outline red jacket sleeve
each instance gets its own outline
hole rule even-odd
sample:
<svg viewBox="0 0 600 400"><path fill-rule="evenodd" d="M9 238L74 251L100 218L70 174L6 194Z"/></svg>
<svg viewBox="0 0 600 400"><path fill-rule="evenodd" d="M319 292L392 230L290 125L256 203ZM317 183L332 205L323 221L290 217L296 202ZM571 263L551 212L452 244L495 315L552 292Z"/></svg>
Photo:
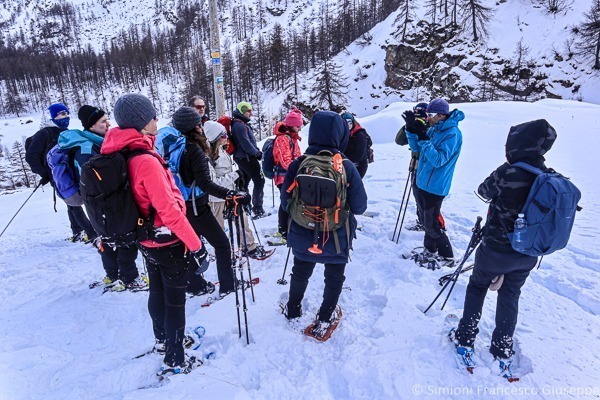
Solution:
<svg viewBox="0 0 600 400"><path fill-rule="evenodd" d="M198 251L202 246L200 239L191 226L186 216L185 202L181 196L169 171L165 170L154 157L146 157L142 156L137 163L134 174L136 191L142 198L139 203L146 204L156 210L155 225L158 226L164 225L174 233L191 251Z"/></svg>

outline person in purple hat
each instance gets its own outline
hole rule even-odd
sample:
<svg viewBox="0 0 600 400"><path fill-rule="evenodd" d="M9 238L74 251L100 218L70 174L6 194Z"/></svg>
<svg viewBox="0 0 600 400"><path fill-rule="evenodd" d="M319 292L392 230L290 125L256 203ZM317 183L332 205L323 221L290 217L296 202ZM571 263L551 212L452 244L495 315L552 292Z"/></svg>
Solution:
<svg viewBox="0 0 600 400"><path fill-rule="evenodd" d="M463 111L456 109L450 111L448 101L437 97L427 105L427 119L429 128L416 118L414 113L406 112L402 115L406 122L406 135L412 150L420 153L416 173L416 185L415 196L423 214L423 222L425 233L423 251L416 260L423 266L438 268L442 265L452 267L454 263L454 256L452 247L440 218L442 202L449 192L456 163L458 159L462 145L462 134L457 124L465 118Z"/></svg>

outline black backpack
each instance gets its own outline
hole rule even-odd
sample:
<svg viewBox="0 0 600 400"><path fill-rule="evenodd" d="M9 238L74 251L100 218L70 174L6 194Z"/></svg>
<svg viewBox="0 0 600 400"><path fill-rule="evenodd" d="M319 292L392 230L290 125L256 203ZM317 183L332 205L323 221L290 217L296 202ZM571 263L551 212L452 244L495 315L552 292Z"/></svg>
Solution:
<svg viewBox="0 0 600 400"><path fill-rule="evenodd" d="M141 154L151 154L143 149L129 152L115 152L107 155L101 154L94 156L82 166L80 180L80 192L91 223L95 231L99 233L105 243L113 246L124 247L132 245L139 241L148 240L148 232L152 225L152 218L145 219L140 218L139 212L132 193L128 177L127 161L131 158Z"/></svg>
<svg viewBox="0 0 600 400"><path fill-rule="evenodd" d="M368 158L368 163L373 163L374 161L374 152L372 148L373 143L371 138L369 134L365 131L365 135L367 140Z"/></svg>

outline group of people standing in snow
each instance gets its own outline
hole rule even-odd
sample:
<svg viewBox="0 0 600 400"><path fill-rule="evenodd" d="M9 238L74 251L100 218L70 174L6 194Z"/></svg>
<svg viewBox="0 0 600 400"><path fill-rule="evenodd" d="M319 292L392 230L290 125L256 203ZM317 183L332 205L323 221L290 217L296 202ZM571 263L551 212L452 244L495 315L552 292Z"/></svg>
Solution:
<svg viewBox="0 0 600 400"><path fill-rule="evenodd" d="M67 205L74 241L92 242L99 250L106 275L104 283L118 290L142 290L149 284L149 310L156 340L154 351L165 354L163 370L181 372L190 369L183 348L186 292L197 295L215 292L214 284L205 280L202 274L208 256L202 237L215 249L220 299L237 290L238 284L232 264L232 248L225 232L224 210L232 200L250 208L254 219L268 216L263 207L265 181L260 164L262 156L251 125L252 105L242 100L233 111L229 133L225 125L207 118L205 101L197 95L172 115L171 126L187 139L180 163L180 175L186 187L199 187L201 196L184 199L162 156L156 150L157 112L149 99L139 94L127 94L117 100L113 112L117 127L111 128L106 112L97 107L84 104L77 113L84 130L68 130L70 111L63 103L52 104L48 109L50 117L45 126L31 138L27 146L27 160L43 184L54 183L45 156L56 143L63 149L73 149L72 160L77 172L94 155L125 151L141 153L128 159L127 169L132 192L140 214L146 218L152 216L154 230L167 229L173 237L170 241L144 240L137 245L115 247L104 245L80 206ZM338 317L336 311L357 226L355 216L364 213L367 207L367 195L362 181L373 158L370 137L352 114L318 110L311 119L307 150L302 154L299 142L304 120L301 112L294 108L273 129L274 184L279 190L278 233L294 254L288 302L283 307L284 316L292 322L302 316L301 302L317 262L325 265L325 289L314 327L315 336L326 332ZM454 334L459 349L472 350L487 288L496 276L504 274L504 283L498 293L497 326L492 339L491 353L500 360L508 360L514 353L512 347L520 289L537 259L514 252L507 241L504 226L511 227L523 205L534 177L505 163L479 186L479 194L491 202L482 244L477 251L474 272L468 285L463 318ZM448 195L463 139L458 125L466 116L458 109L451 110L447 101L437 98L428 103L420 103L402 115L406 123L395 140L399 144L408 144L412 152L409 166L417 209L417 230L424 230L423 251L418 257L454 265L454 254L441 212L443 200ZM304 225L294 212L298 197L298 176L308 170L307 161L324 156L340 171L343 192L336 198L343 201L343 222L330 232L334 239L315 238L315 230ZM557 134L550 126L535 122L520 130L507 143L508 163L523 160L545 169L543 155L551 146ZM247 244L243 254L261 261L267 256L265 249L257 245L246 218L244 225ZM145 261L149 276L140 276L135 263L139 250ZM225 149L232 139L235 149L231 157Z"/></svg>

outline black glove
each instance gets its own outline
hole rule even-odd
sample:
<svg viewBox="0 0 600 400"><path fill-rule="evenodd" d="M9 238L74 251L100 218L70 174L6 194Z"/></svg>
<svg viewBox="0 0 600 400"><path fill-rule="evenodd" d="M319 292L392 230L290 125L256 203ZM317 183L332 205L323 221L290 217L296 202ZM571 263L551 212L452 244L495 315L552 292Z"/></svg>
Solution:
<svg viewBox="0 0 600 400"><path fill-rule="evenodd" d="M51 181L50 180L49 178L42 178L40 181L41 186L43 186Z"/></svg>
<svg viewBox="0 0 600 400"><path fill-rule="evenodd" d="M243 172L239 170L236 170L238 171L234 171L238 174L238 178L234 180L234 184L235 184L237 188L244 188L245 186L245 181Z"/></svg>
<svg viewBox="0 0 600 400"><path fill-rule="evenodd" d="M263 153L261 153L263 152L259 150L256 156L256 157L259 161L262 160Z"/></svg>
<svg viewBox="0 0 600 400"><path fill-rule="evenodd" d="M243 205L241 206L246 206L250 204L251 202L251 198L250 194L242 191L234 190L230 190L229 192L228 190L226 197L226 202L230 202L234 200L234 197L236 201L237 199L237 203Z"/></svg>
<svg viewBox="0 0 600 400"><path fill-rule="evenodd" d="M208 255L208 253L204 244L205 243L203 243L201 248L195 252L191 252L191 254L195 262L197 263L198 267L202 267L205 262L206 262Z"/></svg>
<svg viewBox="0 0 600 400"><path fill-rule="evenodd" d="M429 140L426 134L427 130L427 125L425 121L419 118L415 118L415 115L413 111L406 111L401 115L405 121L405 126L407 131L417 135L419 141L424 140Z"/></svg>

